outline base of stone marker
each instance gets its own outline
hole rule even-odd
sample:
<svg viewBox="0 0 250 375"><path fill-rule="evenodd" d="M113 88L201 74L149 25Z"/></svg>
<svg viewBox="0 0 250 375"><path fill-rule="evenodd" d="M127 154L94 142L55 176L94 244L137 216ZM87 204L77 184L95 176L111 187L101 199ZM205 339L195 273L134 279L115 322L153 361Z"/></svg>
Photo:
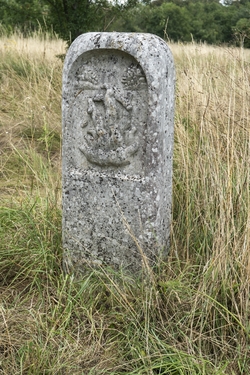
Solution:
<svg viewBox="0 0 250 375"><path fill-rule="evenodd" d="M125 175L100 172L89 170L80 172L72 169L64 181L64 193L70 203L67 207L67 214L63 217L64 239L64 248L68 250L67 262L66 268L73 270L81 270L84 264L92 266L102 264L111 266L117 269L122 268L137 271L147 264L152 265L158 262L158 257L166 257L168 245L169 228L164 227L165 233L164 249L157 241L157 233L159 236L159 228L163 228L163 223L155 220L157 212L157 200L152 198L153 187L147 179L136 176L129 177ZM164 231L160 237L164 240Z"/></svg>

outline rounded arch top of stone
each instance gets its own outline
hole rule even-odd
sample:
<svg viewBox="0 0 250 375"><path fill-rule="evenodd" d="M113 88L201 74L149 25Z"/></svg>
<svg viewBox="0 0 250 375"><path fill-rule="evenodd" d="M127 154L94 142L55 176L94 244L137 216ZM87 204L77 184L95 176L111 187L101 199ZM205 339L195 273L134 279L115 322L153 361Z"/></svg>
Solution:
<svg viewBox="0 0 250 375"><path fill-rule="evenodd" d="M151 172L162 174L162 167L165 161L161 161L163 150L167 158L172 152L167 145L171 144L169 140L173 138L174 86L175 75L173 58L170 49L162 39L152 34L128 33L102 33L92 32L81 35L73 42L68 51L64 62L62 106L63 118L63 137L64 141L63 152L67 156L66 163L77 168L89 168L113 170L121 169L126 173L132 174L139 171L141 176L147 175Z"/></svg>
<svg viewBox="0 0 250 375"><path fill-rule="evenodd" d="M65 79L72 64L79 56L88 51L94 50L107 49L119 50L127 53L135 58L145 72L149 84L156 84L165 79L167 71L170 71L173 79L174 73L174 64L172 54L167 44L162 39L155 35L144 33L128 33L106 32L99 33L97 32L90 32L79 36L71 45L69 49L65 60L63 78Z"/></svg>

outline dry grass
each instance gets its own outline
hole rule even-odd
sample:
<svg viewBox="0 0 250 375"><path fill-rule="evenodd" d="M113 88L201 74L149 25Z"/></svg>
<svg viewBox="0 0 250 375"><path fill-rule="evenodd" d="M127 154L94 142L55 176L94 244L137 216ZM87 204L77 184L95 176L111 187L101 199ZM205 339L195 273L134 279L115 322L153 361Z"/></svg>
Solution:
<svg viewBox="0 0 250 375"><path fill-rule="evenodd" d="M65 45L62 41L38 35L26 39L15 33L11 38L4 37L0 38L0 80L1 84L0 95L0 144L2 157L0 167L1 179L0 190L14 195L17 186L23 186L25 191L37 183L46 187L51 188L45 183L44 178L52 179L51 171L46 167L56 166L58 170L60 161L59 157L61 125L60 114L61 99L60 101L62 61L55 56L65 53ZM60 180L58 173L56 173L59 179L58 184Z"/></svg>
<svg viewBox="0 0 250 375"><path fill-rule="evenodd" d="M177 69L172 244L168 262L152 273L150 279L141 281L108 269L89 271L80 282L62 274L61 266L60 181L60 114L62 61L54 56L64 53L64 43L40 37L25 39L15 35L9 39L3 36L0 40L1 59L0 64L0 122L1 142L0 169L1 178L0 189L0 294L0 373L4 375L15 374L70 374L74 375L93 374L163 374L182 375L207 374L248 375L250 371L250 341L249 278L250 274L249 229L249 176L250 154L249 100L250 52L246 50L198 45L171 45Z"/></svg>
<svg viewBox="0 0 250 375"><path fill-rule="evenodd" d="M53 37L48 34L33 34L29 37L23 37L22 34L17 33L10 36L1 35L0 46L1 55L4 57L12 51L16 55L22 58L27 58L33 60L37 59L40 60L45 60L49 64L58 62L56 55L65 54L66 43L60 39Z"/></svg>

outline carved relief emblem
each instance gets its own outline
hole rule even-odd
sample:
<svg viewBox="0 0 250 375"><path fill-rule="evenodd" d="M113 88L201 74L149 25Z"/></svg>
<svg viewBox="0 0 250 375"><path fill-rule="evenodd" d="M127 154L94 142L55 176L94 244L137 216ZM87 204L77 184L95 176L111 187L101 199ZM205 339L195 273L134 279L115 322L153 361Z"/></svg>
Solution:
<svg viewBox="0 0 250 375"><path fill-rule="evenodd" d="M136 108L141 104L138 98L138 92L144 91L147 86L146 79L141 67L138 64L132 63L123 69L124 71L119 76L119 83L112 79L112 72L108 75L103 71L99 71L89 64L79 68L76 96L84 92L85 109L81 126L82 132L80 150L91 164L108 167L111 166L116 167L128 165L132 156L137 153L140 146L140 140L141 136L140 129L143 126L140 123L140 108Z"/></svg>

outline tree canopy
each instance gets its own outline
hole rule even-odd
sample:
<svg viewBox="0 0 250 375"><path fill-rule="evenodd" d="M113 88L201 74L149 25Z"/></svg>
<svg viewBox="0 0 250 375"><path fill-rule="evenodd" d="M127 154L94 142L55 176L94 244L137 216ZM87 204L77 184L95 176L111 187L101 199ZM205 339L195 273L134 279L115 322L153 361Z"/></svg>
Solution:
<svg viewBox="0 0 250 375"><path fill-rule="evenodd" d="M218 0L152 0L129 0L125 3L106 0L0 0L0 23L8 30L18 27L24 33L38 28L52 29L62 38L70 44L78 35L90 31L116 31L139 32L150 32L169 40L187 42L193 40L216 44L227 43L237 43L250 48L250 0L226 0L222 3Z"/></svg>

